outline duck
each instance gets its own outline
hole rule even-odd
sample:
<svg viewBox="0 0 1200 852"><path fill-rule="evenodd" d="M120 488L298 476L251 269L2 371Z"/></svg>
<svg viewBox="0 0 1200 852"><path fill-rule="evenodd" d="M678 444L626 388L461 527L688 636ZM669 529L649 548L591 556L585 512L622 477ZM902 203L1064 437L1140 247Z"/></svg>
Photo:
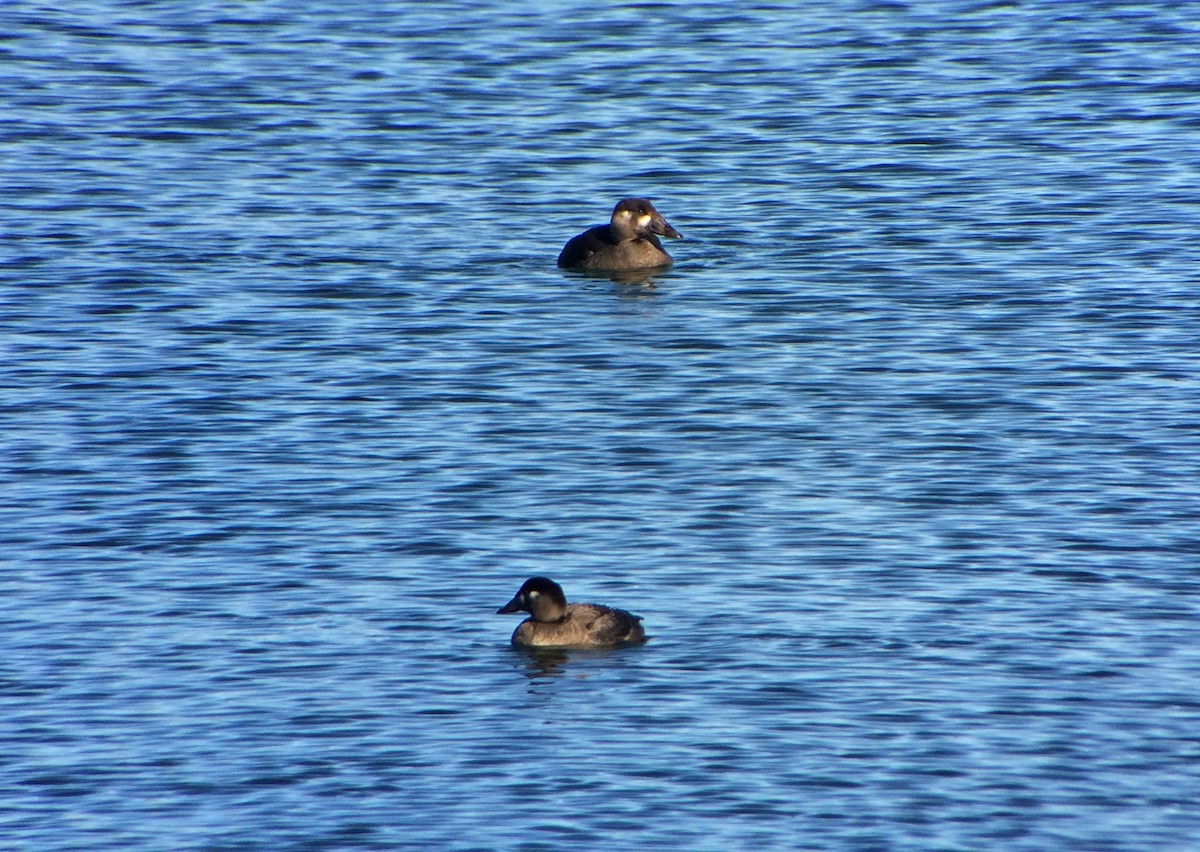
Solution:
<svg viewBox="0 0 1200 852"><path fill-rule="evenodd" d="M526 580L512 599L497 610L497 615L523 611L531 614L514 631L511 641L514 646L529 648L606 648L644 643L646 636L639 617L621 609L590 603L568 603L561 586L549 578L538 576Z"/></svg>
<svg viewBox="0 0 1200 852"><path fill-rule="evenodd" d="M609 224L595 226L569 240L557 258L558 267L587 270L610 271L625 271L667 267L673 264L673 259L663 248L658 235L682 240L682 235L671 226L647 198L626 198L616 203Z"/></svg>

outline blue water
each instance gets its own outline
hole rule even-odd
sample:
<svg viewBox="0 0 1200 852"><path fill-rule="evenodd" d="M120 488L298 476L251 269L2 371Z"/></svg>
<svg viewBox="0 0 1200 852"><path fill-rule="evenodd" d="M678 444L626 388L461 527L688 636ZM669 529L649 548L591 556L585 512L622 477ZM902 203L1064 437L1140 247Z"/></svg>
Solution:
<svg viewBox="0 0 1200 852"><path fill-rule="evenodd" d="M1191 3L934 2L724 3L168 3L96 0L61 10L19 0L0 9L0 843L4 849L479 849L1180 850L1200 847L1200 76L1200 22ZM507 644L517 620L493 614L530 574L554 576L571 596L641 613L652 641L620 652L527 656ZM629 194L647 195L682 234L671 271L622 282L555 269L560 246Z"/></svg>

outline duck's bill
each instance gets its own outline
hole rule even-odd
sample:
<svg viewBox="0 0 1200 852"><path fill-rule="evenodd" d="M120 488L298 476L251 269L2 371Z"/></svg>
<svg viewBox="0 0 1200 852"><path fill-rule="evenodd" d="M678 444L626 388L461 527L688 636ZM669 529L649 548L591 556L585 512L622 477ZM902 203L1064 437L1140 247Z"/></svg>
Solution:
<svg viewBox="0 0 1200 852"><path fill-rule="evenodd" d="M654 218L650 224L650 229L653 233L671 238L682 239L682 235L667 223L665 219L660 216Z"/></svg>
<svg viewBox="0 0 1200 852"><path fill-rule="evenodd" d="M517 612L521 610L520 601L520 596L518 595L496 611L496 614L507 614Z"/></svg>

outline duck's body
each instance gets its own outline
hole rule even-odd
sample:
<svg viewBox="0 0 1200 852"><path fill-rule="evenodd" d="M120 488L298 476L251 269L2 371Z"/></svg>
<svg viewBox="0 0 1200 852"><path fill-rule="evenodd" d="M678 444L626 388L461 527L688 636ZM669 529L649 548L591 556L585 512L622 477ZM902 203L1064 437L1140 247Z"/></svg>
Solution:
<svg viewBox="0 0 1200 852"><path fill-rule="evenodd" d="M648 199L628 198L616 204L609 224L593 227L568 241L557 259L558 267L605 271L623 271L658 268L672 265L673 259L663 248L657 235L682 238L676 230L670 226Z"/></svg>
<svg viewBox="0 0 1200 852"><path fill-rule="evenodd" d="M524 647L551 647L598 648L640 643L646 640L640 617L623 610L595 604L568 604L560 586L548 578L536 577L528 579L509 603L497 610L498 614L527 611L532 615L518 626L512 636L512 644Z"/></svg>

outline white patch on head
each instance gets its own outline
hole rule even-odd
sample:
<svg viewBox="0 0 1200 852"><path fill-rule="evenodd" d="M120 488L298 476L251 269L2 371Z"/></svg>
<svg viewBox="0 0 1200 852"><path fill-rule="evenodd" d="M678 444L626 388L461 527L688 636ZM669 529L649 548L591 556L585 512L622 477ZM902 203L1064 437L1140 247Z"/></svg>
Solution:
<svg viewBox="0 0 1200 852"><path fill-rule="evenodd" d="M617 211L616 215L621 218L628 219L632 215L630 211L625 209Z"/></svg>
<svg viewBox="0 0 1200 852"><path fill-rule="evenodd" d="M526 593L526 597L531 600L535 599L539 596L539 592L535 590L530 590Z"/></svg>
<svg viewBox="0 0 1200 852"><path fill-rule="evenodd" d="M643 228L647 226L650 222L652 218L650 214L642 214L638 219L638 226Z"/></svg>

